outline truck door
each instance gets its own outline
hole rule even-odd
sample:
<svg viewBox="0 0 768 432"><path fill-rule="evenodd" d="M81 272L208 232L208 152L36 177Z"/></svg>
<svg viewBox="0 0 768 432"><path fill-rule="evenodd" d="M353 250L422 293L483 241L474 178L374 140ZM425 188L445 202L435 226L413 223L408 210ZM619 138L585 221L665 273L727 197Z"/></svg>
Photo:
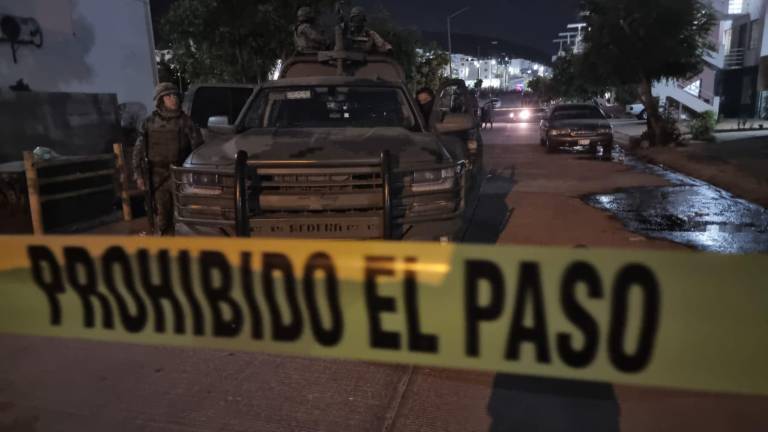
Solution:
<svg viewBox="0 0 768 432"><path fill-rule="evenodd" d="M230 125L235 124L252 95L256 92L258 85L242 84L207 84L193 86L187 93L184 99L183 108L197 126L203 129L207 129L209 118L217 116L226 116Z"/></svg>

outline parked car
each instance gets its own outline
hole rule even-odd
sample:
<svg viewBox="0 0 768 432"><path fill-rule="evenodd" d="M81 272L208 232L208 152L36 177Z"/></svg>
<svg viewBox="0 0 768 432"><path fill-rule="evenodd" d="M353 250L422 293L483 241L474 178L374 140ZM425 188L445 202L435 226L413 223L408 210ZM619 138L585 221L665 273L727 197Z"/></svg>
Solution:
<svg viewBox="0 0 768 432"><path fill-rule="evenodd" d="M613 146L613 129L605 113L593 104L563 104L553 107L548 117L540 122L540 143L546 147L548 152L553 152L562 148L571 148L586 147L595 154L601 146L604 154L610 154Z"/></svg>
<svg viewBox="0 0 768 432"><path fill-rule="evenodd" d="M647 120L647 115L645 107L642 103L635 103L626 106L626 113L635 116L639 120Z"/></svg>
<svg viewBox="0 0 768 432"><path fill-rule="evenodd" d="M463 83L438 89L436 102L429 125L404 86L404 70L388 56L346 57L318 59L318 55L300 55L287 61L278 80L247 88L249 96L242 98L243 85L199 86L190 93L187 108L196 122L208 125L207 143L193 152L182 166L173 169L177 235L263 236L308 238L454 240L464 231L475 175L480 168L474 155L479 154L476 110ZM336 61L345 64L340 74Z"/></svg>
<svg viewBox="0 0 768 432"><path fill-rule="evenodd" d="M686 120L690 119L689 113L685 109L681 112L678 106L671 104L659 103L659 113L663 116L668 116L675 119ZM647 120L648 116L645 107L642 103L637 103L626 106L626 112L634 116L639 120Z"/></svg>

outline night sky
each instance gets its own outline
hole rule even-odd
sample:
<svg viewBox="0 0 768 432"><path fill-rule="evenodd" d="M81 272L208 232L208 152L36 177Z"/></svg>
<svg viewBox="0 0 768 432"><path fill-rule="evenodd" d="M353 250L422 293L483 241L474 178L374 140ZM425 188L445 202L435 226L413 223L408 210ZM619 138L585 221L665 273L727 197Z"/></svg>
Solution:
<svg viewBox="0 0 768 432"><path fill-rule="evenodd" d="M381 4L392 14L397 22L404 26L416 27L422 30L445 31L447 15L470 5L470 10L452 19L452 31L495 37L519 44L528 45L541 51L554 54L558 47L551 41L557 37L557 33L566 31L566 24L576 22L579 0L357 0L360 4L370 7Z"/></svg>
<svg viewBox="0 0 768 432"><path fill-rule="evenodd" d="M518 44L531 46L542 52L554 54L557 47L551 41L557 37L557 33L566 31L565 24L576 21L579 0L347 0L348 5L362 5L372 9L381 4L390 13L400 25L428 31L445 31L447 15L469 5L470 10L452 19L453 30L458 33L466 33L494 37ZM172 0L151 0L153 15L162 15Z"/></svg>

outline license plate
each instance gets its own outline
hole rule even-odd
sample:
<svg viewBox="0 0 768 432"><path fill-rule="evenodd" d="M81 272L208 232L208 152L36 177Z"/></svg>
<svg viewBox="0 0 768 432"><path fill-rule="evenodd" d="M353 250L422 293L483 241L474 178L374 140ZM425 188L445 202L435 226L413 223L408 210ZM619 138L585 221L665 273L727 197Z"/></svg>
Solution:
<svg viewBox="0 0 768 432"><path fill-rule="evenodd" d="M357 218L340 218L331 220L322 218L314 219L251 219L251 226L254 236L281 237L322 238L375 238L381 236L381 218L355 217Z"/></svg>
<svg viewBox="0 0 768 432"><path fill-rule="evenodd" d="M578 145L588 145L590 144L590 140L588 139L580 139L582 140L578 140Z"/></svg>

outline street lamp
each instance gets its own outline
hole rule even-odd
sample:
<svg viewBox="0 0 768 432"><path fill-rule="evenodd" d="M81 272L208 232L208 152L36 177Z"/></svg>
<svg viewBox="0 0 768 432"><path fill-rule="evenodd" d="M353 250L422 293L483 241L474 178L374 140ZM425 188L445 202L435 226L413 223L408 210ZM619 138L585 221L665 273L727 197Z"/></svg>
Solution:
<svg viewBox="0 0 768 432"><path fill-rule="evenodd" d="M448 40L449 62L449 77L453 79L452 68L452 48L451 25L451 19L464 12L465 12L471 8L468 6L447 16L447 24Z"/></svg>

